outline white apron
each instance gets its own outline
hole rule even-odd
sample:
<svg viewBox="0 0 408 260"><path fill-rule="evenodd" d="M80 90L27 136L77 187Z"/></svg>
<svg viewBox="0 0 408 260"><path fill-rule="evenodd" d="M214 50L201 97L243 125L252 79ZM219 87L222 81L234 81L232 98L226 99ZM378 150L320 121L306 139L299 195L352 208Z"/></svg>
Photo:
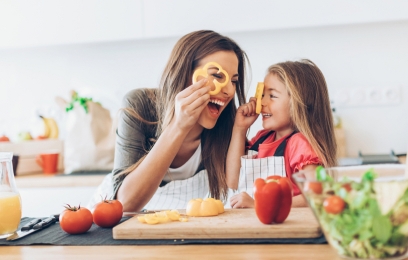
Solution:
<svg viewBox="0 0 408 260"><path fill-rule="evenodd" d="M188 203L191 199L204 198L208 196L209 192L208 175L206 170L202 170L196 174L188 179L171 181L164 186L158 188L151 200L146 204L144 208L148 210L180 209L185 209Z"/></svg>
<svg viewBox="0 0 408 260"><path fill-rule="evenodd" d="M209 196L209 188L208 175L206 170L201 170L193 176L184 180L177 180L169 182L164 187L159 187L149 202L143 207L148 210L180 209L185 209L189 200L199 198L205 198ZM88 204L88 208L93 208L95 204L101 200L101 196L111 198L113 195L113 174L111 173L104 177L103 181L98 187Z"/></svg>
<svg viewBox="0 0 408 260"><path fill-rule="evenodd" d="M246 192L253 198L254 181L258 178L265 178L272 175L278 175L282 177L286 177L285 163L284 158L284 152L286 147L287 139L291 137L295 132L288 136L278 147L275 152L273 156L262 158L254 158L257 153L259 145L268 137L274 132L272 130L271 132L260 138L257 141L249 150L247 155L241 157L241 164L239 181L237 193Z"/></svg>

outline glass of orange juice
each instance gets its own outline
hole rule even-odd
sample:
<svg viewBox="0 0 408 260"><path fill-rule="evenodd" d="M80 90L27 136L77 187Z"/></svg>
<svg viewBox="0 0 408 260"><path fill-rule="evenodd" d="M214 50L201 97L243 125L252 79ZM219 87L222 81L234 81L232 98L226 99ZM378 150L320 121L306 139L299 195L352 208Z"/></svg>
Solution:
<svg viewBox="0 0 408 260"><path fill-rule="evenodd" d="M4 238L14 233L18 228L20 222L21 216L21 200L20 195L16 187L15 182L12 164L12 158L13 154L10 152L0 152L0 238Z"/></svg>

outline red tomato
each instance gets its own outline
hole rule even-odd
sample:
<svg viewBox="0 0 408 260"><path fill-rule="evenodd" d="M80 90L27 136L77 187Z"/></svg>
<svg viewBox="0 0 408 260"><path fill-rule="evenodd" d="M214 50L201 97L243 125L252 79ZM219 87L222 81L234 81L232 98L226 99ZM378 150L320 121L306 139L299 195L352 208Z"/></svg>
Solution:
<svg viewBox="0 0 408 260"><path fill-rule="evenodd" d="M319 182L306 182L304 188L305 192L311 191L316 194L322 194L323 190L322 184Z"/></svg>
<svg viewBox="0 0 408 260"><path fill-rule="evenodd" d="M76 207L71 207L68 203L66 209L60 214L59 219L60 225L62 229L66 232L70 234L79 234L87 232L91 228L93 221L92 213L86 208Z"/></svg>
<svg viewBox="0 0 408 260"><path fill-rule="evenodd" d="M327 213L336 214L338 214L342 212L345 206L345 202L344 201L341 197L334 195L325 199L323 203L324 209L325 209Z"/></svg>
<svg viewBox="0 0 408 260"><path fill-rule="evenodd" d="M93 211L93 219L94 223L101 227L107 228L112 227L119 223L122 217L123 211L123 207L120 201L116 200L107 200L105 199L95 205L95 207Z"/></svg>

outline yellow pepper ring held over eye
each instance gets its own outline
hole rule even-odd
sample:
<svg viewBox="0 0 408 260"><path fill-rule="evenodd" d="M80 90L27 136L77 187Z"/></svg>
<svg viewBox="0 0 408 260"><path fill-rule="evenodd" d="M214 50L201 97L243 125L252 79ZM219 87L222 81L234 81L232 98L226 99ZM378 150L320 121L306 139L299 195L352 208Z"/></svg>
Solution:
<svg viewBox="0 0 408 260"><path fill-rule="evenodd" d="M229 80L229 76L228 74L218 63L214 62L208 62L208 63L204 65L204 67L196 69L194 72L193 77L193 83L196 83L199 76L201 76L207 78L209 77L208 73L208 69L210 66L214 66L218 69L217 74L223 73L225 76L225 81L223 82L219 82L215 79L212 81L215 87L215 89L210 91L209 93L210 95L214 95L218 94L221 90L221 88L225 87L228 84Z"/></svg>
<svg viewBox="0 0 408 260"><path fill-rule="evenodd" d="M218 200L211 198L207 198L203 200L201 199L193 199L189 201L186 210L186 215L196 217L216 216L224 212L224 207L223 203L219 200Z"/></svg>
<svg viewBox="0 0 408 260"><path fill-rule="evenodd" d="M259 114L260 114L262 107L262 103L261 105L262 99L262 97L264 89L264 83L262 82L258 82L255 95L256 101L256 113Z"/></svg>

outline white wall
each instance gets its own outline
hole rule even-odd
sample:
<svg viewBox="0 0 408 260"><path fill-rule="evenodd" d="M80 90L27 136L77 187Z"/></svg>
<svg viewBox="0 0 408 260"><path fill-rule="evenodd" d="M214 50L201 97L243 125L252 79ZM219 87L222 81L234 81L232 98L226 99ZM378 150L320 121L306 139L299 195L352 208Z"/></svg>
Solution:
<svg viewBox="0 0 408 260"><path fill-rule="evenodd" d="M335 25L282 29L271 29L260 31L226 33L241 45L248 55L252 66L252 78L250 94L254 92L256 82L262 80L266 69L270 65L277 62L302 58L309 58L317 64L326 76L330 93L343 88L392 87L399 87L401 91L400 103L396 105L337 108L346 132L348 155L355 156L360 149L363 153L387 153L392 149L397 153L406 153L408 141L408 32L408 20L375 23ZM30 128L34 122L36 110L60 116L53 99L57 95L68 98L69 90L76 89L83 95L89 95L100 101L114 113L119 107L120 100L127 91L133 88L156 86L171 50L178 37L161 38L51 46L0 49L0 133L5 132L13 137L19 131ZM251 129L251 136L261 127L258 121L255 127Z"/></svg>

